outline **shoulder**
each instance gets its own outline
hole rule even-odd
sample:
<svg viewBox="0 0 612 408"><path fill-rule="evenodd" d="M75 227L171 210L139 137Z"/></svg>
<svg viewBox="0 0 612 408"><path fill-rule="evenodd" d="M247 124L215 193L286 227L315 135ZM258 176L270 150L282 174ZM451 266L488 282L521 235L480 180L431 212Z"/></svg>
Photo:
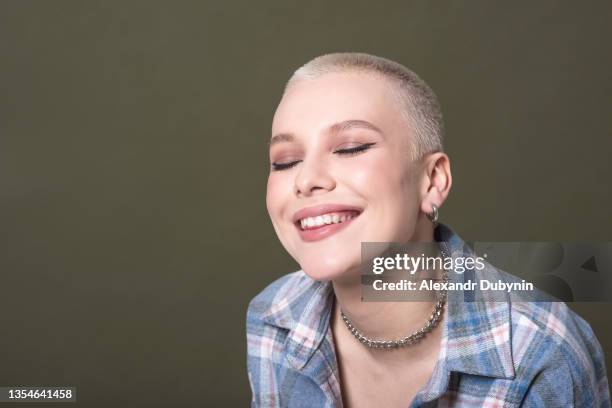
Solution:
<svg viewBox="0 0 612 408"><path fill-rule="evenodd" d="M293 351L300 354L315 348L324 336L332 304L333 290L329 281L316 281L300 270L281 277L270 284L252 299L248 306L246 324L249 355L254 354L262 358L279 359L283 353Z"/></svg>
<svg viewBox="0 0 612 408"><path fill-rule="evenodd" d="M302 327L296 334L300 334L306 330L309 334L317 327L316 318L317 311L325 307L324 296L327 292L328 283L314 280L307 275L301 270L280 277L267 286L250 301L247 311L246 319L248 343L248 351L265 348L273 342L278 349L285 342L286 336L298 326Z"/></svg>
<svg viewBox="0 0 612 408"><path fill-rule="evenodd" d="M590 358L590 351L599 344L589 324L574 312L563 302L520 302L514 301L510 303L513 334L513 344L515 364L521 364L523 359L533 357L524 353L535 348L547 355L562 351L570 358L580 361L588 367Z"/></svg>
<svg viewBox="0 0 612 408"><path fill-rule="evenodd" d="M527 351L537 347L542 347L546 356L560 350L570 359L574 359L585 366L589 366L595 352L601 351L601 347L590 325L566 304L535 288L527 291L512 291L505 296L509 306L509 313L512 329L513 358L516 364L520 364L522 358L529 357L522 354ZM489 267L486 272L488 280L497 280L510 284L519 284L524 281L518 277L494 267Z"/></svg>
<svg viewBox="0 0 612 408"><path fill-rule="evenodd" d="M530 379L530 391L527 395L531 398L540 398L542 393L554 391L557 398L565 398L572 403L600 406L609 402L608 382L603 351L590 325L563 302L511 302L512 342L512 352L516 376Z"/></svg>
<svg viewBox="0 0 612 408"><path fill-rule="evenodd" d="M301 270L299 270L280 277L268 285L255 296L249 303L247 314L247 318L253 320L265 320L284 308L288 306L290 302L298 298L313 285L314 281Z"/></svg>
<svg viewBox="0 0 612 408"><path fill-rule="evenodd" d="M596 337L591 327L585 320L572 310L563 302L512 301L510 304L512 321L518 334L522 332L540 335L560 347L565 347L577 352L585 352L586 348L597 343Z"/></svg>
<svg viewBox="0 0 612 408"><path fill-rule="evenodd" d="M316 350L325 333L320 328L329 312L329 297L331 285L327 282L315 281L300 270L283 276L268 285L250 301L247 312L246 332L247 336L247 370L252 391L254 406L286 406L285 399L290 400L296 387L307 387L302 383L295 383L301 379L298 368L302 366Z"/></svg>
<svg viewBox="0 0 612 408"><path fill-rule="evenodd" d="M512 385L518 395L524 395L525 401L534 406L564 405L566 401L571 406L606 406L610 401L607 376L603 351L590 325L564 302L558 301L536 289L531 291L507 294L505 301L501 302L502 297L495 297L496 302L487 303L487 308L493 308L488 313L495 322L496 311L507 310L503 314L509 318L510 344L510 354L514 373ZM485 275L487 279L509 283L520 283L520 278L494 267L488 267Z"/></svg>
<svg viewBox="0 0 612 408"><path fill-rule="evenodd" d="M247 351L247 369L250 383L253 393L253 403L257 406L276 406L276 399L279 392L279 386L278 369L284 365L286 349L286 342L292 323L289 299L298 296L307 281L306 275L300 270L280 277L268 285L253 298L248 305L246 323Z"/></svg>

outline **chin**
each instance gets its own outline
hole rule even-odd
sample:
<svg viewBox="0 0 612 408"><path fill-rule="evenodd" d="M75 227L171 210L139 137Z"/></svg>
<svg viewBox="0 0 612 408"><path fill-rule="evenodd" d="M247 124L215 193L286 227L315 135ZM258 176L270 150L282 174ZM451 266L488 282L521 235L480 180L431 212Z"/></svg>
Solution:
<svg viewBox="0 0 612 408"><path fill-rule="evenodd" d="M351 259L351 257L334 255L332 256L311 256L299 262L301 269L311 278L318 281L328 281L346 277L348 274L355 273L359 274L360 257L357 259Z"/></svg>

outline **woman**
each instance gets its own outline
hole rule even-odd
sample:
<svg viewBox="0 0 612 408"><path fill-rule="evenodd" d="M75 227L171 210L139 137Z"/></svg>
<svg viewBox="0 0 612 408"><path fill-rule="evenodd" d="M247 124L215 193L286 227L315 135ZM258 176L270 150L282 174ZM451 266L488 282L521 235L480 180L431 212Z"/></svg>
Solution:
<svg viewBox="0 0 612 408"><path fill-rule="evenodd" d="M271 168L267 191L267 207L275 230L284 247L302 269L278 279L252 300L247 315L248 369L255 407L400 407L433 405L470 406L609 406L608 386L601 348L587 323L561 303L480 302L447 301L446 295L422 302L362 302L361 279L361 242L438 242L448 257L465 256L465 245L451 229L435 221L452 185L449 159L442 149L442 118L435 94L417 75L401 65L379 57L356 53L337 53L316 58L297 70L289 81L273 120L270 153ZM460 281L465 276L448 271L449 281ZM487 274L509 279L504 273L488 270Z"/></svg>

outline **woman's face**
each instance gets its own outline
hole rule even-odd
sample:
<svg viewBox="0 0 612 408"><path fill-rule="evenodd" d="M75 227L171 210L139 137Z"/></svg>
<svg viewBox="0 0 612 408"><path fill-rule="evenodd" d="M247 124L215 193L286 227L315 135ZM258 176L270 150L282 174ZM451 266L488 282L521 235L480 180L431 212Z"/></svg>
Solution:
<svg viewBox="0 0 612 408"><path fill-rule="evenodd" d="M414 237L422 193L421 188L424 173L421 165L411 160L410 129L399 111L389 81L377 75L362 73L332 73L313 80L304 80L294 83L283 96L273 119L270 152L271 167L267 187L267 208L277 235L285 248L307 274L316 280L330 280L358 270L361 260L361 242L406 242Z"/></svg>

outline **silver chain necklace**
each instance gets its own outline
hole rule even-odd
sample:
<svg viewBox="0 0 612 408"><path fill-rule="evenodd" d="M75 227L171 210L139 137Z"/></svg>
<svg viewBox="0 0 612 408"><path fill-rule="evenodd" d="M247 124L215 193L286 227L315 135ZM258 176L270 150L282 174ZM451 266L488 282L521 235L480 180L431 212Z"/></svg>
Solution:
<svg viewBox="0 0 612 408"><path fill-rule="evenodd" d="M435 328L441 319L444 306L446 302L447 291L442 289L439 294L438 298L431 315L423 327L411 334L399 340L374 340L364 335L357 329L353 325L346 315L341 311L341 316L348 329L357 340L370 348L387 349L393 349L406 346L413 345L419 342L431 331ZM448 272L444 269L442 282L448 283ZM441 251L443 257L445 257L444 251Z"/></svg>

